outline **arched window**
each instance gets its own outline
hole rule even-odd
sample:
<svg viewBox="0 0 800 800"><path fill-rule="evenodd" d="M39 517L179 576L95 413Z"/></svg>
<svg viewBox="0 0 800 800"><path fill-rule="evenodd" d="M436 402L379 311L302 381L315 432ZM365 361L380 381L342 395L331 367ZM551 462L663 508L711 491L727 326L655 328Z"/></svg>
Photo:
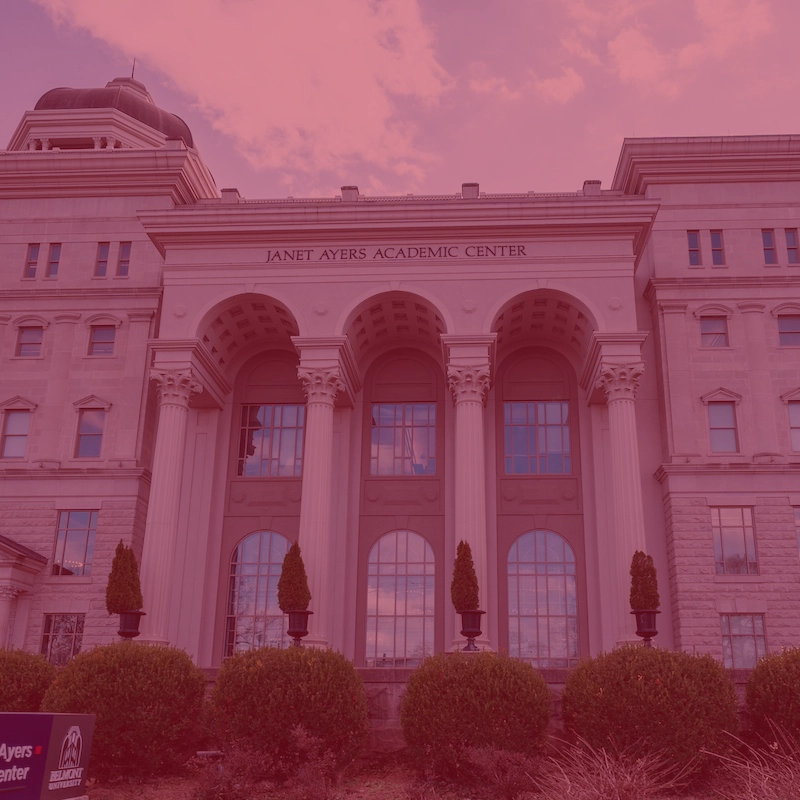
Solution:
<svg viewBox="0 0 800 800"><path fill-rule="evenodd" d="M399 530L384 534L370 550L368 561L367 608L366 621L366 665L370 667L379 666L417 666L427 656L433 654L435 567L433 549L421 535L408 530Z"/></svg>
<svg viewBox="0 0 800 800"><path fill-rule="evenodd" d="M572 666L578 662L578 622L575 555L569 543L557 533L546 530L536 530L525 533L514 541L508 553L509 631L509 654L527 661L539 668Z"/></svg>
<svg viewBox="0 0 800 800"><path fill-rule="evenodd" d="M278 605L277 596L277 587L284 558L290 546L289 540L281 534L269 531L259 531L251 534L242 539L233 552L230 565L225 647L225 657L230 656L237 652L265 646L288 647L289 640L285 633L285 618Z"/></svg>

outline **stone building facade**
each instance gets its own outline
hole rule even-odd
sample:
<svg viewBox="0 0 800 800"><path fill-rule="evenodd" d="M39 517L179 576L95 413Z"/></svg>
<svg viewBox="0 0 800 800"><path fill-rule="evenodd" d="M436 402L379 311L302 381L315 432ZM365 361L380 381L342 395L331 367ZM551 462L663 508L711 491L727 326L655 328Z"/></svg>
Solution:
<svg viewBox="0 0 800 800"><path fill-rule="evenodd" d="M104 610L105 585L117 542L131 543L140 561L146 612L142 640L178 644L206 668L241 648L286 643L285 623L274 598L281 561L291 540L301 544L313 595L310 643L338 648L362 668L403 668L462 642L448 590L457 541L471 543L485 616L481 647L508 651L540 668L563 668L635 637L627 599L631 556L640 548L656 559L662 598L659 645L712 654L731 667L750 667L761 653L800 643L800 136L625 140L611 187L589 179L578 192L491 195L468 183L452 196L366 197L350 185L334 198L246 200L234 189L218 189L182 120L157 108L141 83L119 78L100 90L53 89L23 118L0 164L0 644L43 652L59 663L78 650L115 639L116 622Z"/></svg>

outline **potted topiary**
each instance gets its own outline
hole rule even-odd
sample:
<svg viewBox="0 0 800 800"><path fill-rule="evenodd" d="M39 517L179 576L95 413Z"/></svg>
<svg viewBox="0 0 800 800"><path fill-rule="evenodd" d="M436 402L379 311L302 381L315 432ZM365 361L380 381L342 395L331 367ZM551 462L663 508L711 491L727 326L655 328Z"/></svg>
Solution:
<svg viewBox="0 0 800 800"><path fill-rule="evenodd" d="M460 614L462 622L461 635L467 638L467 645L462 649L466 652L474 652L478 650L475 644L475 638L481 635L481 616L486 612L479 610L479 588L472 557L470 545L463 540L458 543L451 587L451 600L456 611Z"/></svg>
<svg viewBox="0 0 800 800"><path fill-rule="evenodd" d="M657 635L656 624L656 615L660 613L659 609L660 601L657 585L657 573L652 557L637 549L633 557L630 570L631 579L630 604L632 609L631 613L635 615L637 626L636 634L644 639L644 646L652 647L651 638Z"/></svg>
<svg viewBox="0 0 800 800"><path fill-rule="evenodd" d="M302 646L301 639L308 635L308 618L313 612L307 610L311 597L303 561L298 543L294 542L287 552L283 562L278 587L278 603L281 610L288 615L288 627L287 634L294 639L294 646Z"/></svg>
<svg viewBox="0 0 800 800"><path fill-rule="evenodd" d="M140 618L146 614L141 610L143 603L137 562L133 550L120 541L116 549L106 589L106 606L109 614L120 614L119 636L126 639L132 639L139 635Z"/></svg>

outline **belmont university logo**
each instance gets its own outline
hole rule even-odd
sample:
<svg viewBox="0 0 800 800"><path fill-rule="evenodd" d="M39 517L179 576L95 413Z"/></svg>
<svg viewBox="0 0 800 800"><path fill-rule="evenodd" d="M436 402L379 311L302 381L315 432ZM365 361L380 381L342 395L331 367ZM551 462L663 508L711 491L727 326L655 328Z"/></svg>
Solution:
<svg viewBox="0 0 800 800"><path fill-rule="evenodd" d="M51 771L48 786L49 790L72 787L81 785L83 769L80 765L83 745L80 727L76 725L71 727L65 736L61 746L58 768Z"/></svg>

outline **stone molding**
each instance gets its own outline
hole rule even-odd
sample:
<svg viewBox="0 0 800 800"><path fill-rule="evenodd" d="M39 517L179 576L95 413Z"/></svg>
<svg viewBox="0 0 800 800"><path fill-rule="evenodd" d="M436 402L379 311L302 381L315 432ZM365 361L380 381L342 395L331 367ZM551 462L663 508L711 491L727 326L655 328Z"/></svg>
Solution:
<svg viewBox="0 0 800 800"><path fill-rule="evenodd" d="M644 364L640 362L633 364L602 364L600 370L600 376L597 381L596 386L604 391L608 403L618 400L625 399L634 400L641 376L644 371Z"/></svg>
<svg viewBox="0 0 800 800"><path fill-rule="evenodd" d="M308 404L316 403L333 406L338 393L345 390L346 386L339 369L333 368L324 368L310 369L298 366L298 377L300 381Z"/></svg>
<svg viewBox="0 0 800 800"><path fill-rule="evenodd" d="M187 406L192 396L203 392L203 387L191 370L165 370L151 369L149 377L157 382L159 400L161 404L168 403Z"/></svg>
<svg viewBox="0 0 800 800"><path fill-rule="evenodd" d="M490 366L487 364L479 367L471 367L447 366L448 385L453 395L456 405L465 402L476 402L484 405L490 384Z"/></svg>
<svg viewBox="0 0 800 800"><path fill-rule="evenodd" d="M13 601L22 593L22 589L9 585L0 586L0 601Z"/></svg>

